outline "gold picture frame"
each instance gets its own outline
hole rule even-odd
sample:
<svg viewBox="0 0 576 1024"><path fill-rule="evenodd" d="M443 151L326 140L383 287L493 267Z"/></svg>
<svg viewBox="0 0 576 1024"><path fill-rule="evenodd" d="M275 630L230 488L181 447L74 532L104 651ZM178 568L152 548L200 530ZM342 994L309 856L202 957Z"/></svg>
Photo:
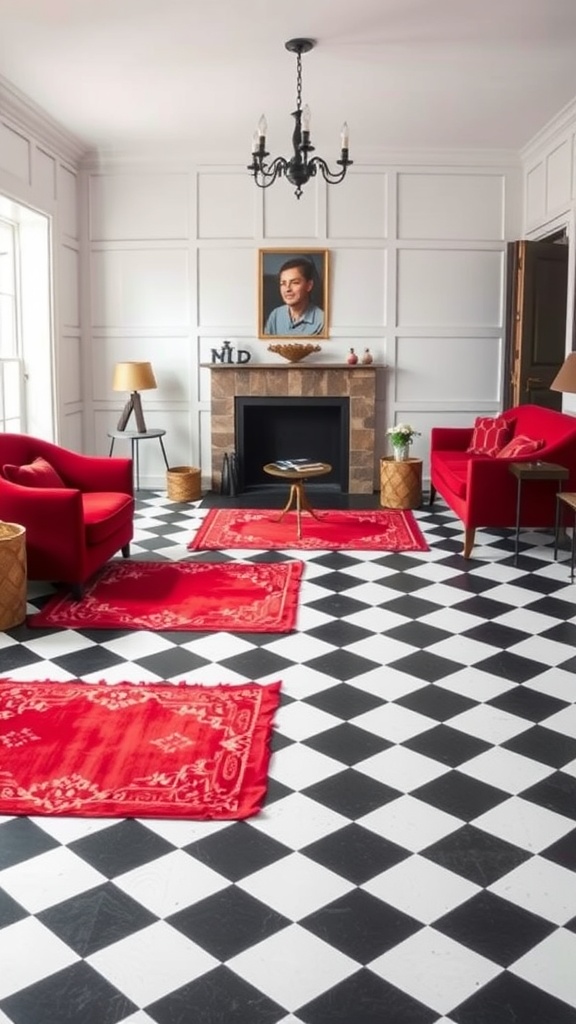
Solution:
<svg viewBox="0 0 576 1024"><path fill-rule="evenodd" d="M329 338L329 250L314 248L280 248L260 249L258 261L258 337L262 339L287 338L295 340L302 338ZM286 277L290 269L294 270L295 278L304 279L304 292L309 298L309 304L304 313L295 323L294 330L290 326L293 321L290 312L290 305L283 301L279 277L283 273L287 288L290 279ZM290 299L294 293L285 292ZM295 286L300 286L296 279ZM306 283L312 281L311 287Z"/></svg>

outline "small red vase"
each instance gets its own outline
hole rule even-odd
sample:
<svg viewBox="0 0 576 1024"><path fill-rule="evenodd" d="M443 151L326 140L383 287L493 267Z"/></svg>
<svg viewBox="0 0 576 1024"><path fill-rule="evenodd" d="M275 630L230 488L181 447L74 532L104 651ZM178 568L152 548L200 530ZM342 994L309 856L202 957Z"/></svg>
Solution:
<svg viewBox="0 0 576 1024"><path fill-rule="evenodd" d="M358 357L353 348L351 348L349 354L347 358L347 363L350 365L356 365L358 362Z"/></svg>

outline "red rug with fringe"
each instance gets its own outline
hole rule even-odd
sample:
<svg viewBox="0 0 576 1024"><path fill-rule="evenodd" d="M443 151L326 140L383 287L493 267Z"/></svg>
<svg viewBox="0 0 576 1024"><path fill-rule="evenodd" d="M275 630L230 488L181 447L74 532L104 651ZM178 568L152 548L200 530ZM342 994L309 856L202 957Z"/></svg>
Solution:
<svg viewBox="0 0 576 1024"><path fill-rule="evenodd" d="M318 519L306 512L302 512L301 527L302 538L298 539L296 512L292 510L279 519L280 512L273 510L232 509L211 509L188 545L191 550L259 549L364 550L401 552L430 550L411 511L399 510L323 510L317 513Z"/></svg>
<svg viewBox="0 0 576 1024"><path fill-rule="evenodd" d="M234 562L222 563L180 562L175 563L116 560L108 563L100 574L88 583L81 600L73 601L68 592L53 596L40 611L28 618L28 626L80 629L105 629L165 631L207 631L282 633L291 631L295 624L303 563L296 561L269 563Z"/></svg>
<svg viewBox="0 0 576 1024"><path fill-rule="evenodd" d="M266 792L273 717L279 703L280 683L206 686L191 685L60 682L17 682L0 679L0 747L4 754L0 771L0 814L99 817L145 817L199 819L242 819L260 811Z"/></svg>

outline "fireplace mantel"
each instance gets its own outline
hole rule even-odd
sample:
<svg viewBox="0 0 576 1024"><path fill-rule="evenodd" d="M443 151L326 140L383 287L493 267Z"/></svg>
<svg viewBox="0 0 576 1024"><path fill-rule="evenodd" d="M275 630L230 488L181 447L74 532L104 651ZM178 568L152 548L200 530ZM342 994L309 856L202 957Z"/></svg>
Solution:
<svg viewBox="0 0 576 1024"><path fill-rule="evenodd" d="M234 364L208 363L201 366L211 369L211 428L212 486L214 490L220 490L223 455L235 451L235 397L242 396L323 398L328 397L348 397L350 404L349 471L349 493L374 493L375 391L377 366L372 365L313 364L303 365L299 363L273 364L264 363Z"/></svg>
<svg viewBox="0 0 576 1024"><path fill-rule="evenodd" d="M295 361L291 362L287 361L283 363L219 363L200 363L201 367L217 371L231 371L238 370L244 372L254 370L291 370L296 369L306 371L331 370L338 370L355 373L362 371L375 371L379 367L375 364L362 365L358 364L349 366L341 363L333 364L326 363L318 364Z"/></svg>

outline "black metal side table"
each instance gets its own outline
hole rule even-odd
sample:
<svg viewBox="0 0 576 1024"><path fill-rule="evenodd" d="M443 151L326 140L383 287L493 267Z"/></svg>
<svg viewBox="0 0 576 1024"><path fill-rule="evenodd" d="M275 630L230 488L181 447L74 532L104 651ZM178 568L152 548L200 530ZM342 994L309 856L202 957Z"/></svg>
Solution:
<svg viewBox="0 0 576 1024"><path fill-rule="evenodd" d="M138 446L139 442L148 439L158 439L161 449L165 465L168 471L169 465L163 441L166 430L162 429L151 429L144 432L137 431L117 430L108 431L108 435L111 439L111 443L109 452L109 456L113 455L114 445L116 440L129 440L131 444L131 456L133 464L135 488L137 493L140 489L139 455Z"/></svg>
<svg viewBox="0 0 576 1024"><path fill-rule="evenodd" d="M518 561L521 505L522 485L524 481L559 481L561 491L561 481L569 478L569 468L557 464L546 462L535 461L533 462L515 462L510 464L509 470L517 479L517 492L515 538L515 565Z"/></svg>
<svg viewBox="0 0 576 1024"><path fill-rule="evenodd" d="M557 560L559 537L561 504L565 504L568 508L572 509L574 519L573 523L571 543L570 580L574 581L576 554L576 493L568 492L559 492L556 497L556 514L555 535L554 560Z"/></svg>

